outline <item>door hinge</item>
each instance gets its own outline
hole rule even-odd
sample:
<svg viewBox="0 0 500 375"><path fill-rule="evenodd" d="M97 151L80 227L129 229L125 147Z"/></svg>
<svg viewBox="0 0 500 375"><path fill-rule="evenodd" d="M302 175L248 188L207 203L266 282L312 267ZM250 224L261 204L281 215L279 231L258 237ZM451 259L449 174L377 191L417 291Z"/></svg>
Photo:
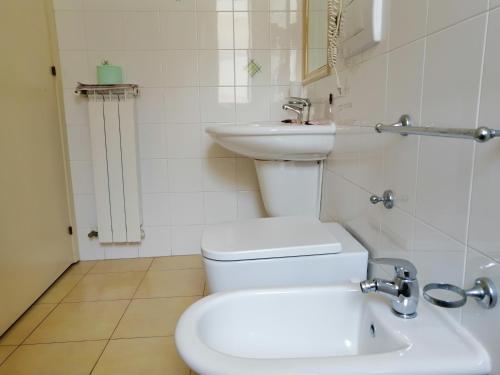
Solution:
<svg viewBox="0 0 500 375"><path fill-rule="evenodd" d="M54 76L58 75L57 74L56 68L55 66L51 66L51 74Z"/></svg>
<svg viewBox="0 0 500 375"><path fill-rule="evenodd" d="M69 225L68 230L69 235L72 235L73 233L73 229L71 225L70 227Z"/></svg>

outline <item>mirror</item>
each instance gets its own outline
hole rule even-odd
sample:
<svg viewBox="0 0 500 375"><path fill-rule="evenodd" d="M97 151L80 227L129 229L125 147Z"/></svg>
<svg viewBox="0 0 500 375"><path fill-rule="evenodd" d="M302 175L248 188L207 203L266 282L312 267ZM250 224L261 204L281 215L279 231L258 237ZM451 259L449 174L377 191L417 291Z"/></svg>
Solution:
<svg viewBox="0 0 500 375"><path fill-rule="evenodd" d="M303 21L303 84L307 84L320 79L330 74L330 68L328 62L328 5L328 0L304 0Z"/></svg>

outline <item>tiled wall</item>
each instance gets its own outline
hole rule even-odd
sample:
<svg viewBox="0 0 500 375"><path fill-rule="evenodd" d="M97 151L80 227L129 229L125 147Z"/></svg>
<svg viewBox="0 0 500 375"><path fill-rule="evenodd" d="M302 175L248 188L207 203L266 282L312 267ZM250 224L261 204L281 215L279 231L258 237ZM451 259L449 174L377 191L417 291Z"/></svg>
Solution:
<svg viewBox="0 0 500 375"><path fill-rule="evenodd" d="M281 109L282 99L300 89L301 4L297 0L54 0L65 94L66 119L69 132L71 167L74 188L80 253L82 259L167 255L199 252L201 232L206 224L264 215L252 160L239 157L215 145L204 132L206 126L214 124L278 120L287 117ZM100 246L96 240L87 240L87 233L96 226L86 101L71 94L76 82L95 82L95 67L104 59L124 67L125 82L141 84L140 95L137 100L137 115L140 144L144 221L146 237L140 246ZM252 59L258 67L248 67Z"/></svg>
<svg viewBox="0 0 500 375"><path fill-rule="evenodd" d="M498 0L393 0L388 12L389 30L385 42L341 65L341 78L344 85L344 96L335 98L334 117L340 126L335 150L327 163L323 189L322 217L343 223L365 243L374 257L383 256L408 258L416 264L422 286L431 281L452 283L470 288L477 276L490 276L500 287L500 140L493 140L486 144L440 138L375 134L372 126L378 122L395 123L403 112L411 115L415 125L431 125L441 127L470 127L485 126L500 129L500 9ZM482 309L472 300L465 307L451 312L486 344L494 361L494 374L500 374L500 320L499 307L489 311ZM315 100L316 117L324 117L326 112L323 104L329 92L336 92L334 78L329 77L307 87L306 92ZM391 210L369 204L370 194L380 194L390 187L396 194L396 207Z"/></svg>

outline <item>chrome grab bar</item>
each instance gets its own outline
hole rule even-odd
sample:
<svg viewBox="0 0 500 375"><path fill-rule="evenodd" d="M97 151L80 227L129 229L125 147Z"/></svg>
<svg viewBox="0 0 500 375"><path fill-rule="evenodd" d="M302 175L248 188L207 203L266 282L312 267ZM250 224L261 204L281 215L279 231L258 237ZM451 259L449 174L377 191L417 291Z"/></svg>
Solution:
<svg viewBox="0 0 500 375"><path fill-rule="evenodd" d="M460 128L449 128L427 127L420 127L412 126L410 115L402 115L398 123L391 125L377 124L375 127L376 132L381 133L386 132L399 134L404 136L411 135L415 135L432 136L465 139L471 139L481 143L489 141L489 140L500 136L500 130L491 129L486 127L480 127L476 129Z"/></svg>

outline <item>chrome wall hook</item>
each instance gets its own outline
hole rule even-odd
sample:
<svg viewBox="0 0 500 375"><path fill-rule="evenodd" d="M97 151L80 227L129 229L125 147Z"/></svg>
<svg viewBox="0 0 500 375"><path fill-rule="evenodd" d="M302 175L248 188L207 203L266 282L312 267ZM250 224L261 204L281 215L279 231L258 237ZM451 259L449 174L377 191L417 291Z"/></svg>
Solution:
<svg viewBox="0 0 500 375"><path fill-rule="evenodd" d="M392 190L387 190L383 193L382 197L375 195L370 196L370 201L372 204L376 204L381 202L383 203L385 208L390 209L392 209L394 205L394 195Z"/></svg>

